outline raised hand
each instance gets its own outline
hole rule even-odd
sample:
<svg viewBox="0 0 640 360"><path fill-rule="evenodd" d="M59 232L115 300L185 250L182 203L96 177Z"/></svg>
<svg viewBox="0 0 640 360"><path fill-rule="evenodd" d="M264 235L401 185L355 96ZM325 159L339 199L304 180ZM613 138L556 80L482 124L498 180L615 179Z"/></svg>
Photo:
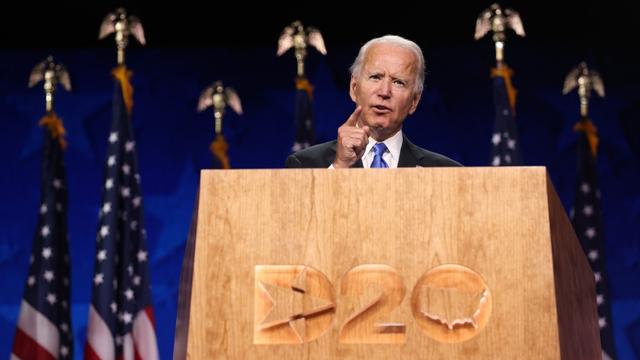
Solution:
<svg viewBox="0 0 640 360"><path fill-rule="evenodd" d="M368 142L369 134L369 126L358 127L358 120L362 111L362 107L358 106L342 126L339 126L337 140L337 149L336 157L333 163L333 168L350 168L357 160L361 159L364 154Z"/></svg>

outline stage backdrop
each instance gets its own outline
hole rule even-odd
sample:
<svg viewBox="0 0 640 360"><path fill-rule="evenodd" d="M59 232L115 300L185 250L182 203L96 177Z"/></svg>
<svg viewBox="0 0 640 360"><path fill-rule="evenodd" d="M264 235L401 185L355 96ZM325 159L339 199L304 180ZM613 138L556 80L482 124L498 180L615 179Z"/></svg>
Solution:
<svg viewBox="0 0 640 360"><path fill-rule="evenodd" d="M133 72L134 97L133 120L136 135L148 237L152 291L161 355L165 360L172 357L179 273L200 170L211 167L212 160L208 147L213 135L213 116L210 109L202 114L195 111L201 89L219 79L238 90L246 114L239 116L228 110L224 125L232 168L282 168L294 139L295 63L292 53L277 59L274 49L140 49L136 46L128 53L128 65ZM640 74L636 70L639 56L611 48L586 58L601 71L607 93L606 99L592 98L591 116L600 133L598 168L603 210L607 266L618 355L625 359L639 358L640 278ZM39 187L43 131L36 125L44 110L42 87L30 89L26 86L31 68L51 52L39 51L1 51L0 56L0 152L2 160L0 174L0 327L0 356L9 356L25 281L39 206ZM110 72L115 60L115 52L105 49L52 51L52 55L67 66L72 79L73 93L58 92L56 109L67 129L69 145L65 155L69 197L69 232L72 266L72 312L76 359L81 357L86 335L86 324L91 295L99 205L101 199L113 87ZM489 69L492 63L491 44L484 41L454 48L424 48L427 62L426 87L418 111L406 121L405 131L414 143L453 158L467 166L489 165L494 112ZM513 82L518 90L517 119L524 164L546 166L567 210L571 208L575 192L577 135L571 130L578 119L578 95L562 96L563 77L586 55L563 45L555 48L523 42L510 44L506 60L515 71ZM307 67L308 77L315 88L313 102L318 141L330 140L354 108L348 95L349 67L358 47L330 48L326 58L311 49Z"/></svg>

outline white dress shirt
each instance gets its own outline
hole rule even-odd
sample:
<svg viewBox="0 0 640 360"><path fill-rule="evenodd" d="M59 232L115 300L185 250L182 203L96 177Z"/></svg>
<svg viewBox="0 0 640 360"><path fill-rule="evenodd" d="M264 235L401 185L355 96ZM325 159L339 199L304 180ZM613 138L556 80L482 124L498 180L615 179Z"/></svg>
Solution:
<svg viewBox="0 0 640 360"><path fill-rule="evenodd" d="M399 157L403 141L402 129L389 138L383 141L387 148L385 152L382 156L383 160L388 164L389 168L398 168ZM365 152L362 158L363 168L370 168L374 155L373 146L378 142L369 136L369 141L365 149ZM333 164L331 164L328 169L334 169Z"/></svg>
<svg viewBox="0 0 640 360"><path fill-rule="evenodd" d="M401 149L403 141L402 131L400 130L395 134L391 137L383 141L387 148L387 149L382 156L383 160L387 163L389 168L397 168ZM366 147L365 152L362 158L363 166L365 168L370 168L372 162L375 155L373 149L374 145L378 143L377 141L370 137L369 136L369 141Z"/></svg>

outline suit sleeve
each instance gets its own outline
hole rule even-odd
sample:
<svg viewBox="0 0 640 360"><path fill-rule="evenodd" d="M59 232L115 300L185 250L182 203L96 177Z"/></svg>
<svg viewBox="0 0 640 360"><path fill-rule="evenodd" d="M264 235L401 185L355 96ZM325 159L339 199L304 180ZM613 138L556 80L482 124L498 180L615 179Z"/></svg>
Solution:
<svg viewBox="0 0 640 360"><path fill-rule="evenodd" d="M302 164L298 158L293 154L291 155L289 155L286 160L285 165L286 168L301 168L302 166Z"/></svg>

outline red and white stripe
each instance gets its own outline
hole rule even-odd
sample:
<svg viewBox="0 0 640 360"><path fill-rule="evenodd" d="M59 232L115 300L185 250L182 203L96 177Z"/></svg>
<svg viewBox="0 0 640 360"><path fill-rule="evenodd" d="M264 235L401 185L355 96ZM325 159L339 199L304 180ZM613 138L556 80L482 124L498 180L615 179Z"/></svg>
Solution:
<svg viewBox="0 0 640 360"><path fill-rule="evenodd" d="M60 339L59 329L47 318L24 300L22 300L15 339L11 355L11 359L57 359L59 353Z"/></svg>
<svg viewBox="0 0 640 360"><path fill-rule="evenodd" d="M136 356L138 358L146 360L154 360L159 358L155 328L155 322L153 314L153 310L151 306L147 306L144 310L139 312L134 320L133 329L133 338L135 346Z"/></svg>
<svg viewBox="0 0 640 360"><path fill-rule="evenodd" d="M108 326L92 305L91 305L89 309L88 327L87 334L87 341L85 349L84 359L109 360L115 359L115 351L114 338Z"/></svg>
<svg viewBox="0 0 640 360"><path fill-rule="evenodd" d="M117 360L155 360L159 359L152 308L149 306L144 310L139 312L134 319L133 328L133 332L126 334L123 338L123 354ZM89 313L89 323L87 339L87 343L85 347L85 360L115 360L115 342L110 330L106 324L95 309L91 305Z"/></svg>

